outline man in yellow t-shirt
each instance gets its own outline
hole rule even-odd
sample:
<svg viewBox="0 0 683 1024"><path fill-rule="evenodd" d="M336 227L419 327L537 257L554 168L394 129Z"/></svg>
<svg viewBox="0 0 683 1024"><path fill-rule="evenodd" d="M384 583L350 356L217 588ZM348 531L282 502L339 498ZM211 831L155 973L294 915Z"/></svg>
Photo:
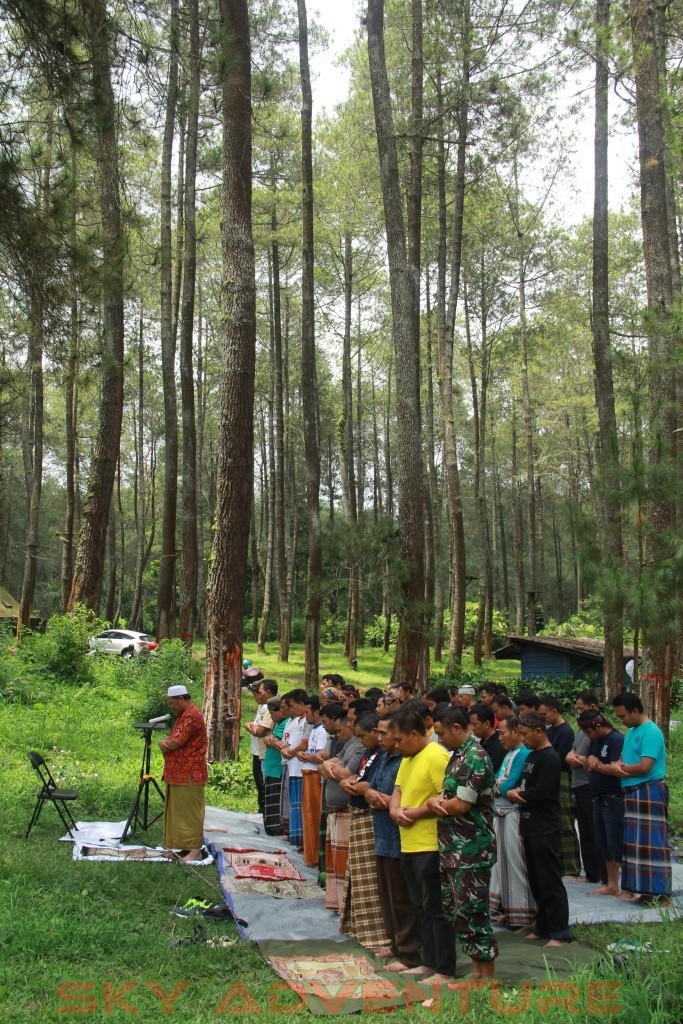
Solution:
<svg viewBox="0 0 683 1024"><path fill-rule="evenodd" d="M426 805L429 799L441 793L445 771L450 755L445 748L429 740L423 718L417 711L405 709L392 716L391 727L396 736L397 747L403 757L390 803L390 815L399 828L401 844L401 866L410 898L420 918L422 929L422 965L404 973L426 975L451 980L455 972L455 934L452 926L445 916L442 905L436 816Z"/></svg>

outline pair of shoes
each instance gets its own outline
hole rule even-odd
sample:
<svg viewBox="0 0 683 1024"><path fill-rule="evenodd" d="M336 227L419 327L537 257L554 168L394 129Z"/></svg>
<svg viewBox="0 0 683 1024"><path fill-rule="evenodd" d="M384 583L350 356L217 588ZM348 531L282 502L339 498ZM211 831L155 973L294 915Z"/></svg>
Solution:
<svg viewBox="0 0 683 1024"><path fill-rule="evenodd" d="M174 915L183 918L187 918L204 914L206 910L210 909L212 905L210 901L191 898L181 907L174 907L171 911Z"/></svg>
<svg viewBox="0 0 683 1024"><path fill-rule="evenodd" d="M236 944L236 940L226 935L213 937L207 940L207 946L218 949L219 948L230 948Z"/></svg>
<svg viewBox="0 0 683 1024"><path fill-rule="evenodd" d="M225 904L213 904L215 905L210 905L202 911L204 917L211 920L229 920L233 919L233 914L229 907Z"/></svg>

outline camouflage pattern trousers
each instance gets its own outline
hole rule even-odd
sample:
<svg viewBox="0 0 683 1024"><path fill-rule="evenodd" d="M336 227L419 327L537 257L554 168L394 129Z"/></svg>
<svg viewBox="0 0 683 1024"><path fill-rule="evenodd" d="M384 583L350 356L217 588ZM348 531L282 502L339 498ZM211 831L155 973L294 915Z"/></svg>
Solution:
<svg viewBox="0 0 683 1024"><path fill-rule="evenodd" d="M441 886L443 910L446 917L453 925L465 954L475 961L492 961L498 956L498 947L492 931L489 909L489 889L491 869L453 868L446 870L441 867Z"/></svg>

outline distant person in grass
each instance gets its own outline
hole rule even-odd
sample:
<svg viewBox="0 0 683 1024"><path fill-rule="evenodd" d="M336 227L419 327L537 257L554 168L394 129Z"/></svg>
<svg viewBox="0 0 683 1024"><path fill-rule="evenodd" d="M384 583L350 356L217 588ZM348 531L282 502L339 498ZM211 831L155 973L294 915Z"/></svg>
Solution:
<svg viewBox="0 0 683 1024"><path fill-rule="evenodd" d="M164 758L163 780L166 784L164 816L164 848L179 851L183 861L194 861L203 859L203 834L205 810L205 787L208 777L207 761L208 737L202 713L191 698L185 685L170 686L167 691L168 703L177 717L169 735L158 743Z"/></svg>

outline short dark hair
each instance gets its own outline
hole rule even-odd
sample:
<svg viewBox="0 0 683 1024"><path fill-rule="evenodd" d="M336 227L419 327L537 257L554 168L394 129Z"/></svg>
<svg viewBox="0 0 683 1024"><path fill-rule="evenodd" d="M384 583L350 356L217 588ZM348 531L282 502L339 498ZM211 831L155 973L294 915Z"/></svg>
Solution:
<svg viewBox="0 0 683 1024"><path fill-rule="evenodd" d="M325 673L321 678L321 682L328 681L337 688L339 688L345 684L345 680L340 674L336 673Z"/></svg>
<svg viewBox="0 0 683 1024"><path fill-rule="evenodd" d="M540 729L545 730L546 724L544 716L537 711L523 711L519 717L520 725L533 729Z"/></svg>
<svg viewBox="0 0 683 1024"><path fill-rule="evenodd" d="M596 709L587 709L579 715L577 720L580 727L584 727L588 724L592 724L598 727L611 726L609 722L601 712Z"/></svg>
<svg viewBox="0 0 683 1024"><path fill-rule="evenodd" d="M315 694L307 695L303 703L307 706L311 707L311 709L315 711L319 711L321 706L319 696Z"/></svg>
<svg viewBox="0 0 683 1024"><path fill-rule="evenodd" d="M641 701L637 694L626 691L615 696L612 700L612 706L616 707L623 706L627 712L637 711L642 714L644 709Z"/></svg>
<svg viewBox="0 0 683 1024"><path fill-rule="evenodd" d="M374 707L372 701L362 698L357 698L347 703L347 708L355 710L357 718L366 712L375 710L376 704Z"/></svg>
<svg viewBox="0 0 683 1024"><path fill-rule="evenodd" d="M586 689L579 691L575 696L575 701L580 699L585 703L589 705L598 705L598 700L597 696L593 691Z"/></svg>
<svg viewBox="0 0 683 1024"><path fill-rule="evenodd" d="M492 682L487 682L483 683L480 687L480 693L485 692L495 695L500 692L500 688L499 684Z"/></svg>
<svg viewBox="0 0 683 1024"><path fill-rule="evenodd" d="M516 704L522 704L528 707L538 708L540 704L540 701L537 695L529 688L522 688L518 693L516 697Z"/></svg>
<svg viewBox="0 0 683 1024"><path fill-rule="evenodd" d="M432 689L431 689L426 693L425 698L437 703L448 703L450 699L449 692L445 687L437 687Z"/></svg>
<svg viewBox="0 0 683 1024"><path fill-rule="evenodd" d="M462 708L449 705L435 710L436 720L443 725L448 726L456 725L465 730L468 728L468 716Z"/></svg>
<svg viewBox="0 0 683 1024"><path fill-rule="evenodd" d="M520 724L520 720L519 716L514 714L506 718L502 719L500 724L505 724L507 729L514 731L518 730Z"/></svg>
<svg viewBox="0 0 683 1024"><path fill-rule="evenodd" d="M355 727L365 732L369 732L376 728L379 718L373 711L365 711L357 717Z"/></svg>
<svg viewBox="0 0 683 1024"><path fill-rule="evenodd" d="M282 698L290 702L304 703L308 695L305 690L300 688L289 691Z"/></svg>
<svg viewBox="0 0 683 1024"><path fill-rule="evenodd" d="M391 719L391 725L401 732L407 735L414 731L422 736L426 736L426 727L422 717L416 710L403 708L394 715Z"/></svg>
<svg viewBox="0 0 683 1024"><path fill-rule="evenodd" d="M560 711L560 702L553 694L544 694L539 699L539 704L556 711Z"/></svg>
<svg viewBox="0 0 683 1024"><path fill-rule="evenodd" d="M346 714L346 711L340 703L330 702L322 707L320 711L322 717L327 717L332 721L336 721L340 720L342 716Z"/></svg>
<svg viewBox="0 0 683 1024"><path fill-rule="evenodd" d="M512 709L513 705L511 699L504 694L500 693L496 694L492 701L492 705L495 705L502 708L508 708Z"/></svg>
<svg viewBox="0 0 683 1024"><path fill-rule="evenodd" d="M398 684L398 688L403 690L408 693L413 694L414 690L413 686L406 682Z"/></svg>
<svg viewBox="0 0 683 1024"><path fill-rule="evenodd" d="M272 679L264 679L260 682L259 687L264 689L267 692L274 696L278 694L278 685L276 681Z"/></svg>
<svg viewBox="0 0 683 1024"><path fill-rule="evenodd" d="M376 703L379 699L383 697L383 692L381 688L377 687L371 687L365 692L364 697L366 699L372 701Z"/></svg>
<svg viewBox="0 0 683 1024"><path fill-rule="evenodd" d="M495 716L491 707L482 702L472 705L468 710L468 714L470 718L474 715L476 715L480 722L486 722L493 725L495 721Z"/></svg>

